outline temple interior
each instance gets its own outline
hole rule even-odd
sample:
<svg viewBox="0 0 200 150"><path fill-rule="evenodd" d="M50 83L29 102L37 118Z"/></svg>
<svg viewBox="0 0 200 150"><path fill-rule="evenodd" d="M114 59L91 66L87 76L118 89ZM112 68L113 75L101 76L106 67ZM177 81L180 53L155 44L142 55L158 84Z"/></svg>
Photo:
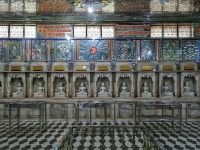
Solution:
<svg viewBox="0 0 200 150"><path fill-rule="evenodd" d="M107 150L200 150L200 44L200 0L0 0L0 150Z"/></svg>

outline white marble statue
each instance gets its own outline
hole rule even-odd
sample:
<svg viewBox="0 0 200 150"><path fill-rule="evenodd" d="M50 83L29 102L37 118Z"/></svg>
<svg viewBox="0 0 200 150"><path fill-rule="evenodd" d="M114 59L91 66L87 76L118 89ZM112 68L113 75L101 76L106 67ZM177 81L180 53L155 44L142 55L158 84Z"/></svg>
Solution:
<svg viewBox="0 0 200 150"><path fill-rule="evenodd" d="M190 96L194 97L195 96L193 91L192 93L191 90L189 89L191 89L189 84L190 83L186 81L183 88L183 92L184 96Z"/></svg>
<svg viewBox="0 0 200 150"><path fill-rule="evenodd" d="M23 88L22 83L18 82L20 83L17 83L16 92L13 93L13 97L19 97L23 95Z"/></svg>
<svg viewBox="0 0 200 150"><path fill-rule="evenodd" d="M168 85L167 86L167 82L164 82L162 88L162 96L173 96L173 92L170 92L170 89Z"/></svg>
<svg viewBox="0 0 200 150"><path fill-rule="evenodd" d="M36 93L34 93L34 96L44 96L45 94L45 89L43 85L43 83L39 82L36 90Z"/></svg>
<svg viewBox="0 0 200 150"><path fill-rule="evenodd" d="M79 88L78 92L76 93L77 97L87 97L87 91L86 93L87 88L83 85L85 84L81 82Z"/></svg>
<svg viewBox="0 0 200 150"><path fill-rule="evenodd" d="M108 94L107 89L104 83L105 82L102 82L99 89L98 97L108 97Z"/></svg>
<svg viewBox="0 0 200 150"><path fill-rule="evenodd" d="M142 87L141 90L141 97L151 97L152 95L149 90L149 88L147 84L147 82L144 82Z"/></svg>
<svg viewBox="0 0 200 150"><path fill-rule="evenodd" d="M65 96L66 92L65 91L65 87L64 87L62 82L61 82L58 84L57 91L55 94L55 96L61 97L59 96Z"/></svg>
<svg viewBox="0 0 200 150"><path fill-rule="evenodd" d="M119 94L119 97L129 97L130 96L130 92L128 92L128 87L127 87L125 82L122 82L122 84L120 90L121 90Z"/></svg>

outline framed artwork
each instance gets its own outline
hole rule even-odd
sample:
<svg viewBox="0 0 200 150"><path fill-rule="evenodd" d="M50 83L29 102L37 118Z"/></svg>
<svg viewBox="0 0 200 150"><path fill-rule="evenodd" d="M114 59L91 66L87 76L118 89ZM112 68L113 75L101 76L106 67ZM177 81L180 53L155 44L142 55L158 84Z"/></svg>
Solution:
<svg viewBox="0 0 200 150"><path fill-rule="evenodd" d="M141 40L140 44L141 48L140 56L140 60L155 60L155 47L154 40Z"/></svg>
<svg viewBox="0 0 200 150"><path fill-rule="evenodd" d="M19 60L25 60L25 41L23 40L5 40L3 41L4 45L4 48L6 52L6 60L12 61Z"/></svg>
<svg viewBox="0 0 200 150"><path fill-rule="evenodd" d="M52 59L56 61L65 61L70 59L70 41L64 40L54 40L53 53Z"/></svg>
<svg viewBox="0 0 200 150"><path fill-rule="evenodd" d="M182 43L182 60L198 60L199 49L198 45L198 41L196 40L183 40Z"/></svg>
<svg viewBox="0 0 200 150"><path fill-rule="evenodd" d="M116 41L116 59L119 60L135 60L136 58L135 59L136 55L135 44L135 40L130 41L120 40L118 41Z"/></svg>
<svg viewBox="0 0 200 150"><path fill-rule="evenodd" d="M161 60L178 60L180 59L179 56L180 58L179 53L179 40L163 40L161 54Z"/></svg>
<svg viewBox="0 0 200 150"><path fill-rule="evenodd" d="M95 61L102 60L108 60L109 58L110 53L110 49L108 45L109 45L110 41L108 40L80 40L82 41L77 41L78 51L77 56L78 58L76 59L81 60Z"/></svg>
<svg viewBox="0 0 200 150"><path fill-rule="evenodd" d="M47 54L46 51L46 41L44 40L31 40L31 60L34 61L46 61Z"/></svg>

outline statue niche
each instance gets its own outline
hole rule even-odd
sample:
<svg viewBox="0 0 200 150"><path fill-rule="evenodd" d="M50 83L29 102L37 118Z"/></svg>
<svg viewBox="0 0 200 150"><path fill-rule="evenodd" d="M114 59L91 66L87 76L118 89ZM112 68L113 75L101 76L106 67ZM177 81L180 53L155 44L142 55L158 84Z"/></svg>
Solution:
<svg viewBox="0 0 200 150"><path fill-rule="evenodd" d="M174 96L172 91L174 91L173 86L174 88L173 83L173 79L171 78L165 78L164 77L163 82L161 89L161 96L164 97L173 97Z"/></svg>
<svg viewBox="0 0 200 150"><path fill-rule="evenodd" d="M12 78L10 82L11 87L10 85L11 88L9 89L11 90L10 93L12 93L12 97L23 97L24 95L23 85L22 78Z"/></svg>
<svg viewBox="0 0 200 150"><path fill-rule="evenodd" d="M56 74L53 82L53 90L54 92L52 93L56 94L51 96L60 97L66 97L67 93L67 88L66 90L67 84L66 79L67 77L63 75Z"/></svg>
<svg viewBox="0 0 200 150"><path fill-rule="evenodd" d="M119 86L118 93L118 97L130 97L130 78L119 78L118 85L119 83L118 88Z"/></svg>
<svg viewBox="0 0 200 150"><path fill-rule="evenodd" d="M17 82L16 85L15 93L14 91L12 96L15 97L19 97L23 96L23 86L21 82Z"/></svg>
<svg viewBox="0 0 200 150"><path fill-rule="evenodd" d="M108 97L109 95L109 85L110 87L109 83L110 85L108 78L104 77L105 78L98 78L96 83L97 87L97 97Z"/></svg>
<svg viewBox="0 0 200 150"><path fill-rule="evenodd" d="M183 96L186 97L195 97L194 90L194 88L192 80L186 80L185 82L184 80L183 92Z"/></svg>
<svg viewBox="0 0 200 150"><path fill-rule="evenodd" d="M141 88L141 97L152 97L152 95L150 91L151 91L149 87L148 82L144 81Z"/></svg>
<svg viewBox="0 0 200 150"><path fill-rule="evenodd" d="M34 88L33 86L34 92L34 97L44 97L45 95L46 90L45 89L45 83L43 79L44 78L41 78L37 79L39 78L34 78L33 83Z"/></svg>

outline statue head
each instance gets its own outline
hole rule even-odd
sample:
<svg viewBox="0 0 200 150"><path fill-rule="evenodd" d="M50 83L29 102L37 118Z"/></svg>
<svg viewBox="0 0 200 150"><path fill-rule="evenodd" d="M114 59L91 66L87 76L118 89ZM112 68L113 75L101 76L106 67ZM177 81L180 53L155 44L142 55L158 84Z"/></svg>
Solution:
<svg viewBox="0 0 200 150"><path fill-rule="evenodd" d="M102 81L101 86L104 87L104 82L103 83Z"/></svg>
<svg viewBox="0 0 200 150"><path fill-rule="evenodd" d="M62 81L61 83L60 81L60 87L64 86L63 85Z"/></svg>
<svg viewBox="0 0 200 150"><path fill-rule="evenodd" d="M126 85L126 83L124 82L122 82L122 87L125 87Z"/></svg>
<svg viewBox="0 0 200 150"><path fill-rule="evenodd" d="M185 84L185 86L189 86L189 82L186 81Z"/></svg>
<svg viewBox="0 0 200 150"><path fill-rule="evenodd" d="M84 85L81 81L80 86L81 87L85 86Z"/></svg>
<svg viewBox="0 0 200 150"><path fill-rule="evenodd" d="M44 85L40 82L38 84L38 86L42 87L40 86Z"/></svg>
<svg viewBox="0 0 200 150"><path fill-rule="evenodd" d="M143 86L144 84L144 87L147 87L147 82L144 82Z"/></svg>
<svg viewBox="0 0 200 150"><path fill-rule="evenodd" d="M165 82L162 84L165 86L167 86L167 83Z"/></svg>
<svg viewBox="0 0 200 150"><path fill-rule="evenodd" d="M22 87L22 84L20 82L16 85L19 87Z"/></svg>

